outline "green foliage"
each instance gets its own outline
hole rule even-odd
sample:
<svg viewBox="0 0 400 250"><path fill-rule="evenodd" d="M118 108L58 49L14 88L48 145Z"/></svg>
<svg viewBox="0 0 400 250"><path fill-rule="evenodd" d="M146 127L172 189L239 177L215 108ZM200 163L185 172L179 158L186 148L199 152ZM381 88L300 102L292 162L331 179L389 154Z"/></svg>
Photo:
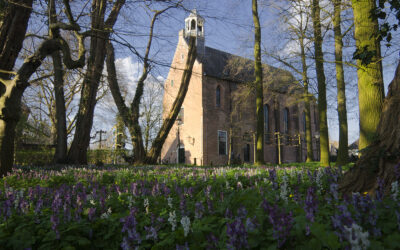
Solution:
<svg viewBox="0 0 400 250"><path fill-rule="evenodd" d="M355 52L353 54L353 59L360 60L362 65L366 66L367 65L371 63L373 59L376 54L376 51L374 50L369 50L368 46L365 46L360 49L358 47Z"/></svg>

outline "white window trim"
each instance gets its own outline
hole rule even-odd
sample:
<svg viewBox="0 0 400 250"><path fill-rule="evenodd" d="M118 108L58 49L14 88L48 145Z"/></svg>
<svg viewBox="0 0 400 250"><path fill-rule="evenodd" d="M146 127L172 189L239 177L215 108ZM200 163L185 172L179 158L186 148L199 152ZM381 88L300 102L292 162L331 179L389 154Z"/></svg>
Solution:
<svg viewBox="0 0 400 250"><path fill-rule="evenodd" d="M219 152L219 143L220 145L219 140L219 132L225 133L226 137L225 146L225 153L224 155L228 155L227 149L227 145L228 139L227 131L220 130L216 130L218 131L217 134L218 149L218 155L221 156L223 155L221 154L219 154L220 150Z"/></svg>

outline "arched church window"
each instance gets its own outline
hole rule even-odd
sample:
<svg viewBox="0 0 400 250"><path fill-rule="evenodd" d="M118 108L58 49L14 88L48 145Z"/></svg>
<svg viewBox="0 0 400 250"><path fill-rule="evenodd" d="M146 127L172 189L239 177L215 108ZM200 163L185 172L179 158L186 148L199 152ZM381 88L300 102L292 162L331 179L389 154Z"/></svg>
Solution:
<svg viewBox="0 0 400 250"><path fill-rule="evenodd" d="M286 108L285 107L283 116L284 124L284 129L283 127L284 133L284 137L283 137L285 141L286 144L289 144L289 110L290 109Z"/></svg>
<svg viewBox="0 0 400 250"><path fill-rule="evenodd" d="M219 107L221 106L221 90L220 86L217 86L216 91L216 106Z"/></svg>
<svg viewBox="0 0 400 250"><path fill-rule="evenodd" d="M285 107L283 116L284 124L284 133L287 135L289 132L289 111L287 107L286 109Z"/></svg>
<svg viewBox="0 0 400 250"><path fill-rule="evenodd" d="M191 22L191 30L195 30L196 28L196 21L193 19Z"/></svg>

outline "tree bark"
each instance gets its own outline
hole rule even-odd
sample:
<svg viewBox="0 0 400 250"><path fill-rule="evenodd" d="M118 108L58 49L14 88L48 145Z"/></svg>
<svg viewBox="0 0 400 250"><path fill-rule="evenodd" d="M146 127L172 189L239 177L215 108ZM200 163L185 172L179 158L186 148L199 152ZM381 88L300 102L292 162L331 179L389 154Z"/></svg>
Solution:
<svg viewBox="0 0 400 250"><path fill-rule="evenodd" d="M5 176L11 169L13 164L14 156L15 131L18 120L19 121L22 90L16 90L10 80L11 76L12 75L5 73L14 69L15 62L22 47L32 9L33 0L24 1L20 1L15 1L15 4L9 4L4 12L4 17L0 29L0 71L1 69L0 76L4 81L0 81L0 177Z"/></svg>
<svg viewBox="0 0 400 250"><path fill-rule="evenodd" d="M375 10L376 5L374 0L363 0L365 1L352 0L352 4L354 16L356 46L358 51L362 51L365 49L372 55L371 62L366 65L361 60L357 60L358 89L359 91L359 111L360 127L359 150L363 149L372 143L376 134L377 127L379 122L383 105L384 95L384 91L380 47L380 43L377 38L377 34L379 30L378 20L370 14Z"/></svg>
<svg viewBox="0 0 400 250"><path fill-rule="evenodd" d="M347 114L346 101L345 86L343 64L342 54L343 42L342 40L343 36L341 32L341 12L342 0L334 0L334 15L333 22L334 26L335 46L336 75L337 83L337 104L339 123L339 147L337 157L336 166L348 164L348 133Z"/></svg>
<svg viewBox="0 0 400 250"><path fill-rule="evenodd" d="M306 58L304 40L305 35L302 31L302 33L299 39L300 43L301 54L302 68L302 77L304 93L305 115L305 124L306 122L305 134L307 153L306 162L311 162L314 160L313 155L312 139L311 124L310 100L310 94L308 88L309 83L308 81L307 70L308 68L306 62Z"/></svg>
<svg viewBox="0 0 400 250"><path fill-rule="evenodd" d="M194 37L191 37L189 43L189 49L184 71L182 77L179 90L171 109L168 115L164 120L159 132L158 132L157 136L153 142L152 146L150 150L147 154L146 162L152 164L156 163L160 155L162 147L176 119L182 106L184 100L188 89L191 77L194 64L197 56L196 49L196 41Z"/></svg>
<svg viewBox="0 0 400 250"><path fill-rule="evenodd" d="M91 26L92 32L89 55L86 73L82 83L81 97L77 117L74 138L68 153L67 162L74 164L87 164L87 151L90 141L90 134L93 122L94 110L96 103L96 96L98 88L104 65L106 46L107 41L121 9L125 2L125 0L117 0L114 5L108 18L105 21L106 0L94 0L92 4L92 11Z"/></svg>
<svg viewBox="0 0 400 250"><path fill-rule="evenodd" d="M64 86L63 75L64 75L60 52L57 51L52 54L54 69L54 90L55 100L56 108L55 106L56 134L56 145L54 157L54 163L65 163L67 155L67 139L66 116L66 112L64 90Z"/></svg>
<svg viewBox="0 0 400 250"><path fill-rule="evenodd" d="M378 126L376 139L371 145L367 147L354 167L347 172L342 179L339 186L341 192L345 193L358 192L368 192L374 194L379 187L379 180L382 182L383 190L387 195L391 190L391 183L395 181L400 181L400 96L400 63L399 61L394 78L389 87L388 95L385 99L381 117Z"/></svg>
<svg viewBox="0 0 400 250"><path fill-rule="evenodd" d="M52 55L54 71L54 85L55 107L55 142L56 146L54 155L53 160L56 163L65 163L67 154L67 139L66 116L66 112L64 90L64 79L63 81L64 74L61 56L61 54L59 51L55 51ZM54 0L50 0L49 3L49 24L50 26L57 23L57 16L55 2ZM59 28L49 28L50 32L50 37L55 38L59 37Z"/></svg>
<svg viewBox="0 0 400 250"><path fill-rule="evenodd" d="M312 0L312 16L314 32L314 40L315 56L316 70L318 85L318 110L319 118L320 140L320 164L323 166L329 166L330 162L329 157L329 140L327 118L326 86L323 61L322 42L320 15L320 11L319 0Z"/></svg>
<svg viewBox="0 0 400 250"><path fill-rule="evenodd" d="M264 121L263 98L263 76L261 60L261 29L259 20L257 4L257 0L252 0L252 12L254 25L255 29L254 33L255 37L254 45L255 67L255 79L256 101L256 148L256 153L255 164L258 165L264 164Z"/></svg>
<svg viewBox="0 0 400 250"><path fill-rule="evenodd" d="M13 70L16 60L21 49L24 41L29 19L32 11L32 6L33 0L16 0L12 2L14 3L9 3L5 10L4 18L0 30L0 69L4 71L9 71ZM9 79L10 75L0 71L0 77Z"/></svg>

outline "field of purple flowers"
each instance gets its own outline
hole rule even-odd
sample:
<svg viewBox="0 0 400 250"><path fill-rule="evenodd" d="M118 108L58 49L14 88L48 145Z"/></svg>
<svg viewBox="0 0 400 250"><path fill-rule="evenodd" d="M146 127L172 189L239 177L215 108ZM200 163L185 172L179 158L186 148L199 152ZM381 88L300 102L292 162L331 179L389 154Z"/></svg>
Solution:
<svg viewBox="0 0 400 250"><path fill-rule="evenodd" d="M326 168L311 171L300 167L277 168L269 167L183 167L148 166L144 167L69 167L57 170L23 167L14 170L12 174L0 180L0 249L191 249L400 249L400 199L397 182L392 183L392 194L384 196L380 190L374 199L366 193L343 197L338 194L337 180L342 174L342 169Z"/></svg>

